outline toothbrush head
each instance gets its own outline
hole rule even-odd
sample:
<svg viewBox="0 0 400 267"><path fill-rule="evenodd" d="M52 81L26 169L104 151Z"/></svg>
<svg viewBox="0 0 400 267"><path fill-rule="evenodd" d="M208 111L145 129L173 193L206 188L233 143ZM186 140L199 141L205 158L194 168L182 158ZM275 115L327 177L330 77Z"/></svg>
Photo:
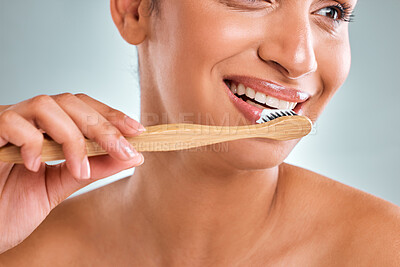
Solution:
<svg viewBox="0 0 400 267"><path fill-rule="evenodd" d="M292 110L286 110L268 109L264 109L261 114L260 119L256 121L259 124L265 123L280 117L293 116L299 116Z"/></svg>

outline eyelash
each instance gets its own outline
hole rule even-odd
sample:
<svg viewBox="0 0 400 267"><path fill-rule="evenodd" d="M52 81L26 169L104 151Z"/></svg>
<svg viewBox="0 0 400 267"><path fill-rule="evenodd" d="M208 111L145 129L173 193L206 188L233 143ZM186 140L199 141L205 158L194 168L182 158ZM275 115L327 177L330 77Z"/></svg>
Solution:
<svg viewBox="0 0 400 267"><path fill-rule="evenodd" d="M318 10L317 12L318 12L324 9L329 9L335 10L338 14L339 12L338 18L330 18L332 20L336 23L339 24L342 22L353 22L354 20L353 9L351 5L345 2L346 3L340 3L339 0L336 0L337 4L336 5L328 6ZM246 1L246 2L254 4L258 2L266 2L272 4L273 0L239 0L242 1ZM230 1L228 0L219 0L222 1ZM324 16L326 17L329 19L329 16ZM320 15L323 16L325 15Z"/></svg>
<svg viewBox="0 0 400 267"><path fill-rule="evenodd" d="M330 8L334 9L338 12L340 13L338 19L335 19L331 18L337 22L353 22L354 20L354 16L352 8L349 4L343 3L345 4L339 4L339 3L337 4L332 6L324 7L326 8Z"/></svg>
<svg viewBox="0 0 400 267"><path fill-rule="evenodd" d="M344 3L342 4L338 3L338 4L331 6L329 6L322 9L324 9L329 8L334 9L339 13L339 18L337 19L333 19L334 21L338 23L343 22L352 22L354 21L354 17L352 7L350 4ZM254 3L260 1L260 0L246 0L249 2ZM262 1L271 3L271 1L269 0L261 0Z"/></svg>

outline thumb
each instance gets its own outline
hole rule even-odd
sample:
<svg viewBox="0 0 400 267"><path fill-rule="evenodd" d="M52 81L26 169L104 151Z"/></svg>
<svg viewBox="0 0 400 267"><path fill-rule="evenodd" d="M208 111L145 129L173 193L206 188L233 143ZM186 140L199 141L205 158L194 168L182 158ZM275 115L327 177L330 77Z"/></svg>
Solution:
<svg viewBox="0 0 400 267"><path fill-rule="evenodd" d="M96 181L110 176L127 169L141 165L144 161L143 155L140 153L140 157L136 157L129 161L123 161L113 158L108 155L97 156L89 158L91 177L90 179L78 179L74 178L67 167L66 161L54 166L47 166L46 182L50 207L52 209L73 193L86 186Z"/></svg>

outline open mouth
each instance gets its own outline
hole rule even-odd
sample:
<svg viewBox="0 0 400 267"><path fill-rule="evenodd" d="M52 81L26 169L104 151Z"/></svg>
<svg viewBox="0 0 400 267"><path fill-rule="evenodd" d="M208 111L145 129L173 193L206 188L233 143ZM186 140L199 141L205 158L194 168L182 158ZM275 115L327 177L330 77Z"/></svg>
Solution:
<svg viewBox="0 0 400 267"><path fill-rule="evenodd" d="M234 95L243 101L255 107L262 109L271 109L290 110L294 110L298 103L296 102L291 102L273 97L257 91L253 88L244 86L242 83L236 83L229 80L224 80L225 83Z"/></svg>
<svg viewBox="0 0 400 267"><path fill-rule="evenodd" d="M287 88L272 82L255 78L243 76L230 76L232 77L227 77L223 80L227 92L230 99L239 111L249 120L253 123L256 123L264 109L277 110L291 110L300 115L302 112L301 108L304 103L311 96L307 93L293 88Z"/></svg>

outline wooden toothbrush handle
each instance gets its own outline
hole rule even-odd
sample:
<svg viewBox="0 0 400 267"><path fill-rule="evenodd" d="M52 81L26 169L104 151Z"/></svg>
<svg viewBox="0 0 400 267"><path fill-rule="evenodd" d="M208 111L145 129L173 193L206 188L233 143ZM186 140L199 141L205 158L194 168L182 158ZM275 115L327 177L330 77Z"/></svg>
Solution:
<svg viewBox="0 0 400 267"><path fill-rule="evenodd" d="M125 138L140 152L151 151L170 151L187 149L245 138L262 137L280 140L285 140L299 138L308 134L311 129L301 129L295 125L290 126L288 122L293 121L297 121L301 118L291 119L295 117L283 117L274 120L268 123L252 125L238 126L214 126L190 124L170 124L158 125L146 127L146 131L138 136ZM60 160L65 159L62 146L49 138L45 138L43 143L42 152L42 162ZM15 163L24 163L20 153L20 148L11 144L8 144L0 149L0 161ZM108 154L99 144L92 140L86 139L86 147L88 156L94 156Z"/></svg>

